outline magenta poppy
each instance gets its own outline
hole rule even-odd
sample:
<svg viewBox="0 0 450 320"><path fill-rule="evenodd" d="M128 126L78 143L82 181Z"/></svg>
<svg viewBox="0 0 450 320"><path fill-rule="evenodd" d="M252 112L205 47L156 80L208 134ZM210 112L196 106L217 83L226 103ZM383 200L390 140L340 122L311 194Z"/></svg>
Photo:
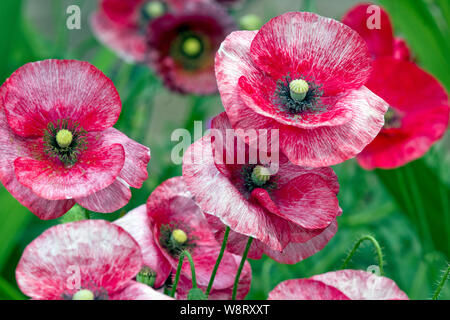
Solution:
<svg viewBox="0 0 450 320"><path fill-rule="evenodd" d="M178 263L180 253L185 250L190 252L194 261L196 271L197 285L204 290L208 285L209 280L220 250L220 245L215 238L203 213L193 199L181 177L176 177L166 181L156 188L149 198L146 206L140 206L115 222L126 230L132 235L142 248L144 263L155 275L154 287L158 288L162 286L170 275L175 273ZM210 296L211 299L230 299L235 277L240 260L234 255L226 251L218 270ZM186 258L182 268L180 282L177 289L177 298L182 299L186 298L188 292L192 287L191 268ZM238 298L243 299L250 289L251 271L250 266L247 262L241 277L238 293Z"/></svg>
<svg viewBox="0 0 450 320"><path fill-rule="evenodd" d="M395 282L388 278L379 276L369 272L358 270L341 270L334 272L330 272L312 277L307 279L294 279L285 281L277 285L269 294L268 300L408 300L407 295L399 289Z"/></svg>
<svg viewBox="0 0 450 320"><path fill-rule="evenodd" d="M120 56L127 61L145 62L148 51L145 34L148 25L150 21L172 10L182 10L187 3L208 2L211 0L100 0L98 10L91 16L91 22L94 34L103 44L112 49Z"/></svg>
<svg viewBox="0 0 450 320"><path fill-rule="evenodd" d="M267 23L258 31L241 31L232 33L222 44L216 56L216 75L222 101L233 128L238 129L271 129L279 130L279 141L280 149L294 164L311 167L319 167L337 164L355 156L377 135L383 124L383 116L387 109L386 103L364 86L371 72L371 59L365 42L355 31L337 21L306 12L290 12L274 18Z"/></svg>
<svg viewBox="0 0 450 320"><path fill-rule="evenodd" d="M154 290L146 285L132 281L142 266L142 258L139 246L130 235L121 228L103 220L86 220L54 226L49 229L27 246L20 260L16 270L16 277L19 288L29 297L40 300L60 300L64 299L75 300L161 300L170 298Z"/></svg>
<svg viewBox="0 0 450 320"><path fill-rule="evenodd" d="M366 22L371 13L368 11L370 4L362 4L352 9L343 17L343 22L357 31L365 40L374 59L372 73L366 84L368 88L387 102L390 107L385 115L385 123L378 136L357 156L358 164L367 169L381 168L386 169L396 168L421 157L444 135L448 125L450 112L447 93L441 84L431 75L410 61L410 52L405 42L401 39L394 37L390 19L387 13L380 6L380 29L369 29Z"/></svg>
<svg viewBox="0 0 450 320"><path fill-rule="evenodd" d="M406 43L403 39L394 36L393 28L388 14L382 7L367 3L365 4L358 4L347 12L343 17L342 22L358 32L367 44L371 54L374 59L382 57L394 57L395 59L407 61L411 59L410 51ZM375 25L378 21L379 25Z"/></svg>
<svg viewBox="0 0 450 320"><path fill-rule="evenodd" d="M337 197L339 187L336 175L331 168L306 168L291 164L284 156L280 155L278 172L272 172L271 166L260 158L250 162L249 149L234 132L224 112L212 120L212 127L215 131L215 135L219 134L224 137L232 132L234 139L226 139L226 143L211 142L212 134L194 143L186 152L183 162L183 176L190 190L203 211L216 217L237 233L257 239L249 256L259 258L263 252L282 262L294 263L309 256L324 247L337 230L336 217L341 214ZM243 236L232 234L230 238L230 251L243 253ZM221 237L222 227L214 219L210 220L216 233ZM228 154L226 163L217 155ZM245 159L243 164L238 158Z"/></svg>
<svg viewBox="0 0 450 320"><path fill-rule="evenodd" d="M112 82L99 70L89 63L71 60L47 60L26 64L17 70L5 81L0 90L0 180L8 191L22 204L41 219L54 219L64 214L76 203L90 210L103 213L115 211L127 204L131 196L129 187L140 188L147 177L147 165L150 159L150 152L148 148L137 143L112 127L117 120L121 110L120 98Z"/></svg>
<svg viewBox="0 0 450 320"><path fill-rule="evenodd" d="M235 24L224 8L212 3L188 3L183 10L170 12L152 21L149 25L147 33L150 56L150 64L163 79L166 85L173 90L181 93L210 94L217 92L217 86L214 71L214 57L221 43L229 33L235 29Z"/></svg>

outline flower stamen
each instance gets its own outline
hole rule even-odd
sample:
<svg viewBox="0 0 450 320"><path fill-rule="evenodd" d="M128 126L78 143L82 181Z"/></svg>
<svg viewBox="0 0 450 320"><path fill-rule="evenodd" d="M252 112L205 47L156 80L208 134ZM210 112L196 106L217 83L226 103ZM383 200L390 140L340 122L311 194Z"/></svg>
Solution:
<svg viewBox="0 0 450 320"><path fill-rule="evenodd" d="M59 130L56 136L56 140L58 144L61 148L66 148L72 143L73 137L72 133L69 130L65 129L61 129L63 130Z"/></svg>

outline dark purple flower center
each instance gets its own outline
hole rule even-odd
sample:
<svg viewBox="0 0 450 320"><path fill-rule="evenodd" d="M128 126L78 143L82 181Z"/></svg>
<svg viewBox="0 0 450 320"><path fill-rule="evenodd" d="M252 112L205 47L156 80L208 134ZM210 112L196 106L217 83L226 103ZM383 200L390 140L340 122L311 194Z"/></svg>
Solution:
<svg viewBox="0 0 450 320"><path fill-rule="evenodd" d="M257 188L261 188L270 191L276 189L277 185L276 180L276 175L271 175L269 172L267 167L260 165L253 164L249 164L242 167L241 171L242 181L243 181L244 193L250 194L253 190Z"/></svg>
<svg viewBox="0 0 450 320"><path fill-rule="evenodd" d="M189 231L184 227L177 227L173 225L162 225L160 229L160 238L159 238L161 246L166 249L169 254L174 257L178 257L184 250L190 250L196 246L195 241L195 237L189 236Z"/></svg>
<svg viewBox="0 0 450 320"><path fill-rule="evenodd" d="M87 132L81 128L80 128L78 124L66 119L58 120L56 123L50 122L45 130L43 139L44 143L44 153L51 158L59 159L67 168L75 164L83 150L86 150L87 146L86 137Z"/></svg>
<svg viewBox="0 0 450 320"><path fill-rule="evenodd" d="M293 117L307 113L324 111L327 108L321 102L321 98L323 94L323 91L320 86L316 84L313 80L306 79L301 76L295 77L287 76L277 81L277 87L274 94L273 102L283 114ZM300 99L296 96L292 90L292 84L298 81L306 82L308 89L304 96Z"/></svg>
<svg viewBox="0 0 450 320"><path fill-rule="evenodd" d="M185 70L195 70L200 69L205 66L208 62L209 57L208 50L209 46L209 42L206 36L202 34L187 30L185 31L181 31L171 44L170 53L173 59L182 66Z"/></svg>

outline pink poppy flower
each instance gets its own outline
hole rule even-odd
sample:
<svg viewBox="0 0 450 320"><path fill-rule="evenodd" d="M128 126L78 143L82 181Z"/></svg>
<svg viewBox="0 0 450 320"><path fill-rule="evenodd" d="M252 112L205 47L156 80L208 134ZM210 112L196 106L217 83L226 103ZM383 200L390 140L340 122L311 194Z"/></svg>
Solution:
<svg viewBox="0 0 450 320"><path fill-rule="evenodd" d="M267 23L258 31L241 31L232 33L222 44L216 56L216 76L222 101L233 128L238 129L266 129L279 130L279 141L280 149L294 164L311 167L319 167L337 164L355 156L377 135L383 124L383 116L387 109L386 103L364 86L371 72L371 59L365 42L355 31L337 21L306 12L290 12L274 18Z"/></svg>
<svg viewBox="0 0 450 320"><path fill-rule="evenodd" d="M388 169L396 168L421 157L430 149L433 144L443 137L448 127L450 110L448 96L444 88L434 77L411 62L398 60L391 57L383 57L375 60L373 64L374 68L371 76L367 83L367 87L386 101L390 107L385 116L385 125L378 135L357 157L358 163L365 169L383 168Z"/></svg>
<svg viewBox="0 0 450 320"><path fill-rule="evenodd" d="M410 50L406 43L402 38L394 37L393 28L389 16L385 10L382 7L367 3L365 4L358 4L347 12L343 17L342 22L358 32L366 42L370 52L374 59L382 57L392 57L399 60L409 61L411 58ZM379 14L379 21L376 20ZM375 24L379 22L379 25Z"/></svg>
<svg viewBox="0 0 450 320"><path fill-rule="evenodd" d="M137 143L112 127L117 120L121 110L120 98L112 82L100 71L89 63L71 60L47 60L26 64L17 70L5 81L0 90L0 180L8 191L22 204L41 219L52 219L62 216L76 203L90 210L103 213L115 211L127 204L131 196L130 187L140 188L147 177L147 165L150 159L150 152L148 148Z"/></svg>
<svg viewBox="0 0 450 320"><path fill-rule="evenodd" d="M212 128L223 137L232 132L234 139L226 139L226 144L212 143L212 135L207 135L190 146L183 160L183 176L190 190L203 211L216 217L240 235L232 233L230 237L230 251L242 253L245 241L241 235L256 238L249 257L258 258L265 252L278 261L294 263L309 256L324 247L337 230L336 217L341 214L337 198L339 187L336 175L331 168L306 168L291 164L284 156L280 155L278 172L274 173L266 162L249 160L249 148L234 134L226 114L222 113L212 121ZM217 220L208 218L219 238L222 236L223 228ZM218 155L227 154L230 161L224 164ZM246 160L243 163L239 162L239 157Z"/></svg>
<svg viewBox="0 0 450 320"><path fill-rule="evenodd" d="M121 228L103 220L87 220L83 221L58 225L49 229L27 246L20 260L16 270L16 277L18 285L22 292L33 299L44 300L59 300L63 299L84 300L162 300L170 298L145 285L132 280L142 267L142 258L139 246L130 235Z"/></svg>
<svg viewBox="0 0 450 320"><path fill-rule="evenodd" d="M182 10L187 3L208 2L212 0L100 0L98 10L91 16L91 24L95 35L103 44L112 49L120 56L127 61L144 62L148 51L145 34L147 27L151 20L163 15L169 11L176 10Z"/></svg>
<svg viewBox="0 0 450 320"><path fill-rule="evenodd" d="M408 300L407 295L397 287L394 281L385 277L378 276L372 273L359 270L342 270L334 272L330 272L323 274L314 276L308 279L296 279L284 281L275 287L269 294L269 300Z"/></svg>
<svg viewBox="0 0 450 320"><path fill-rule="evenodd" d="M157 289L163 285L171 273L175 274L180 254L183 250L187 250L191 253L195 265L197 282L198 286L204 290L207 286L220 250L220 245L216 240L204 215L193 199L181 177L176 177L166 181L156 188L149 198L146 207L142 205L115 222L129 232L141 246L143 254L144 264L152 270L157 277L154 285ZM213 299L230 299L235 277L241 258L230 253L225 252L214 282L213 289L209 297ZM190 266L186 258L181 271L180 281L177 290L177 298L185 299L188 292L192 287ZM243 299L250 289L251 273L250 265L246 263L243 271L238 289L238 298Z"/></svg>
<svg viewBox="0 0 450 320"><path fill-rule="evenodd" d="M210 94L217 92L217 86L214 71L214 57L221 43L229 33L235 29L235 24L224 8L216 4L199 3L186 5L184 10L171 12L152 21L149 26L147 33L147 39L150 51L150 64L163 79L165 84L173 90L181 93Z"/></svg>

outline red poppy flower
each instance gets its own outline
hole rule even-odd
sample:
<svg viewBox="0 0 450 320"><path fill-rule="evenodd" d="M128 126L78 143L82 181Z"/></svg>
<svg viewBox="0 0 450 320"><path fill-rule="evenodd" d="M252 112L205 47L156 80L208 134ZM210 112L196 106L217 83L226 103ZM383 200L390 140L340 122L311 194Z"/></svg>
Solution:
<svg viewBox="0 0 450 320"><path fill-rule="evenodd" d="M374 58L372 73L366 85L369 89L382 98L390 105L385 117L385 123L383 128L375 139L358 155L357 159L360 165L367 169L381 168L386 169L396 168L421 157L429 150L432 145L444 135L449 121L449 111L448 96L445 90L434 77L410 61L410 52L405 42L401 39L394 37L390 19L387 13L380 6L380 29L369 29L366 22L371 13L369 4L362 4L352 9L343 17L343 22L353 28L365 39Z"/></svg>
<svg viewBox="0 0 450 320"><path fill-rule="evenodd" d="M131 196L130 187L140 188L147 177L147 165L150 159L150 153L148 148L137 143L112 127L119 117L121 106L120 98L112 82L100 71L89 63L71 60L45 60L24 65L12 74L0 88L0 180L9 192L21 203L42 219L51 219L59 217L69 210L76 202L90 210L105 213L115 211L127 204Z"/></svg>
<svg viewBox="0 0 450 320"><path fill-rule="evenodd" d="M410 51L405 41L400 38L394 37L393 28L388 14L382 7L367 3L357 5L348 11L343 17L342 22L358 32L366 42L370 52L374 59L382 57L393 57L397 59L407 61L411 59ZM378 21L374 18L379 18Z"/></svg>
<svg viewBox="0 0 450 320"><path fill-rule="evenodd" d="M336 176L331 168L306 168L291 164L284 156L280 155L278 172L272 172L269 164L260 158L255 161L250 160L250 150L232 130L226 114L222 113L212 121L212 128L223 137L233 132L233 139L226 139L226 143L211 142L212 136L208 135L195 143L187 150L183 162L183 176L190 190L203 211L215 216L237 233L255 238L262 243L255 242L251 256L259 258L263 251L280 261L294 263L312 254L323 247L336 231L335 219L341 213L336 196L339 188ZM237 234L234 240L232 235L230 249L234 252L241 252L242 244ZM218 155L226 154L234 156L227 163L223 163ZM216 234L220 229L214 221L210 221L214 226Z"/></svg>
<svg viewBox="0 0 450 320"><path fill-rule="evenodd" d="M163 79L166 85L173 90L183 93L210 94L217 92L217 86L214 71L214 56L224 38L235 28L233 20L221 6L213 4L199 3L186 5L183 10L171 12L152 21L149 26L147 33L147 39L150 50L150 63L156 71Z"/></svg>
<svg viewBox="0 0 450 320"><path fill-rule="evenodd" d="M58 225L49 229L27 246L20 260L16 270L16 277L18 285L22 292L34 299L47 300L71 299L76 300L161 300L170 298L145 285L132 280L142 267L142 258L139 246L128 233L121 228L103 220L86 220L83 221Z"/></svg>
<svg viewBox="0 0 450 320"><path fill-rule="evenodd" d="M128 61L145 62L148 51L145 34L147 27L151 20L173 10L182 10L187 3L208 2L211 0L100 0L98 11L94 13L91 18L91 22L94 34L103 44L111 48L124 59Z"/></svg>
<svg viewBox="0 0 450 320"><path fill-rule="evenodd" d="M175 273L178 263L180 253L184 250L188 250L191 254L194 261L198 286L203 289L207 287L214 266L220 250L220 245L216 240L203 213L193 199L181 177L176 177L166 181L156 188L149 198L147 204L147 209L143 206L137 208L115 222L129 232L141 246L145 265L151 269L156 275L156 280L154 284L156 288L162 286L171 273ZM225 252L215 279L213 289L209 297L213 299L227 299L231 297L234 279L241 259L230 253ZM188 292L192 287L190 266L186 258L182 268L180 281L177 290L177 298L182 299L186 298ZM241 277L238 293L238 298L243 299L250 289L251 271L250 266L247 262Z"/></svg>
<svg viewBox="0 0 450 320"><path fill-rule="evenodd" d="M408 300L407 295L397 287L394 281L385 277L381 277L369 272L358 270L342 270L334 272L330 272L323 274L314 276L308 279L294 279L285 281L276 286L269 294L269 300Z"/></svg>
<svg viewBox="0 0 450 320"><path fill-rule="evenodd" d="M279 129L280 149L294 164L312 167L317 167L333 165L354 157L377 135L383 124L383 116L387 109L385 102L363 86L371 73L371 59L364 40L352 29L334 20L305 12L290 12L272 19L258 31L242 31L232 33L223 43L216 57L216 75L223 104L232 125L236 129Z"/></svg>

